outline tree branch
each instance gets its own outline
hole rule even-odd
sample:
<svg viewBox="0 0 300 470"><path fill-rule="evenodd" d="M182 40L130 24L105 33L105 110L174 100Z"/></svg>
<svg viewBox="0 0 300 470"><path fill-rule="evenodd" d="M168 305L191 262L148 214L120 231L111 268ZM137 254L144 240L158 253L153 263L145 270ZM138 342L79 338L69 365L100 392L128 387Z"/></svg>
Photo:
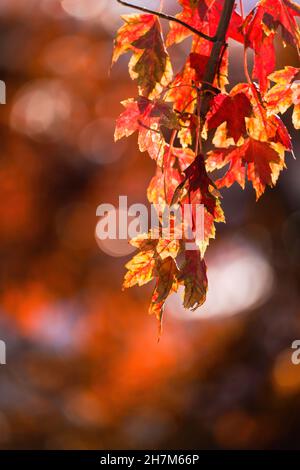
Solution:
<svg viewBox="0 0 300 470"><path fill-rule="evenodd" d="M212 85L214 81L217 72L218 66L222 52L223 48L226 43L226 36L229 25L235 4L235 0L226 0L224 4L215 38L216 38L213 46L212 51L205 70L203 81ZM209 102L207 93L205 93L206 90L205 85L202 88L204 92L203 97L201 101L201 105L200 114L203 119L206 115L208 110Z"/></svg>
<svg viewBox="0 0 300 470"><path fill-rule="evenodd" d="M122 0L117 0L118 3L124 6L130 7L146 13L152 14L160 18L173 22L175 22L186 28L196 35L205 39L208 41L212 42L216 42L217 40L217 36L212 37L205 34L179 19L173 16L165 14L164 13L153 10L140 6L132 4Z"/></svg>

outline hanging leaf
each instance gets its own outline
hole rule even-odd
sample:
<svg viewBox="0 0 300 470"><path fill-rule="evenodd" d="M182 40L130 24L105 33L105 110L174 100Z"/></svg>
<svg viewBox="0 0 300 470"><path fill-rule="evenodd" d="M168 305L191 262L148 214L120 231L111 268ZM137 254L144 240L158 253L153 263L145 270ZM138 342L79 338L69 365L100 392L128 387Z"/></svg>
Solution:
<svg viewBox="0 0 300 470"><path fill-rule="evenodd" d="M133 53L132 57L129 63L129 70L131 78L137 80L141 94L145 96L153 96L159 93L164 85L165 86L171 81L173 73L169 56L164 45L160 24L156 17L152 15L128 15L123 17L125 25L121 27L117 34L114 47L113 56L113 63L115 63L121 55L129 51Z"/></svg>

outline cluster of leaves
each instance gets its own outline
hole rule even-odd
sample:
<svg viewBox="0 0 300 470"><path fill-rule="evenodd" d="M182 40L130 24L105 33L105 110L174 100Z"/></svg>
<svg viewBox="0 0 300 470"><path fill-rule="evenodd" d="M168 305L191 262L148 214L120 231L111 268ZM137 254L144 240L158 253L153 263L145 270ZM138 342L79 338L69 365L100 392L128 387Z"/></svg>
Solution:
<svg viewBox="0 0 300 470"><path fill-rule="evenodd" d="M293 105L293 123L296 129L300 129L300 85L297 80L300 69L291 66L275 71L275 37L299 50L300 38L296 17L300 15L300 6L288 0L261 0L244 19L242 1L239 14L233 2L221 0L178 0L180 11L169 23L169 30L164 40L158 14L143 13L123 16L124 24L117 33L114 46L113 63L124 53L130 52L129 72L132 79L137 80L138 96L122 102L125 109L117 120L115 138L119 139L137 132L140 152L146 152L157 162L157 169L147 191L150 203L163 205L191 203L204 205L204 240L197 241L193 251L185 249L185 240L163 239L153 240L150 233L131 242L140 250L127 265L124 287L144 284L155 278L156 282L150 309L161 321L164 304L169 294L184 285L184 307L193 309L198 308L205 300L207 288L206 269L204 255L210 239L215 237L215 222L225 222L219 190L236 182L244 189L246 177L255 189L257 200L268 186L273 186L285 164L285 152L292 152L292 143L288 132L278 114L282 114ZM228 38L237 41L244 46L245 83L240 83L228 91L228 65L229 57ZM180 71L174 75L167 48L192 36L191 49ZM252 73L247 70L247 49L253 50L254 62ZM223 177L215 179L213 171L224 169ZM230 2L232 6L229 16L228 11Z"/></svg>

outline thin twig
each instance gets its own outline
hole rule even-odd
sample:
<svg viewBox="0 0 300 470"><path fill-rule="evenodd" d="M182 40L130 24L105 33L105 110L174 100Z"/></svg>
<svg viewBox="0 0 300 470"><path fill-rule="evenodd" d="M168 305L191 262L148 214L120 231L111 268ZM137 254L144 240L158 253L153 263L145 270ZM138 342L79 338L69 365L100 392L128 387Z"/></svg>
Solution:
<svg viewBox="0 0 300 470"><path fill-rule="evenodd" d="M200 90L197 90L197 121L196 135L195 152L195 156L197 156L199 152L199 148L201 152L202 150L202 143L201 139L202 127L202 123L200 111L201 107L200 92Z"/></svg>
<svg viewBox="0 0 300 470"><path fill-rule="evenodd" d="M253 86L253 82L250 76L248 65L247 47L244 45L243 59L244 65L244 71L246 79L249 85Z"/></svg>
<svg viewBox="0 0 300 470"><path fill-rule="evenodd" d="M166 204L168 204L168 196L167 187L165 167L165 163L167 162L168 165L169 163L170 157L174 146L174 142L177 134L177 130L175 128L172 133L169 145L169 149L168 150L166 162L165 162L165 159L163 159L163 177L164 191L164 195Z"/></svg>
<svg viewBox="0 0 300 470"><path fill-rule="evenodd" d="M248 63L247 48L245 44L244 43L243 59L244 67L244 71L246 79L249 85L253 86L253 82L250 76L248 65ZM244 13L243 0L240 0L240 8L242 20L244 23Z"/></svg>
<svg viewBox="0 0 300 470"><path fill-rule="evenodd" d="M188 24L176 17L157 11L146 8L141 6L135 5L125 1L121 0L117 0L117 2L124 6L125 6L136 9L145 13L153 14L154 15L160 18L173 22L175 22L186 28L196 35L201 37L211 42L216 42L217 39L216 36L212 37L205 34Z"/></svg>
<svg viewBox="0 0 300 470"><path fill-rule="evenodd" d="M244 13L243 0L240 0L240 11L242 19L243 22L244 20Z"/></svg>

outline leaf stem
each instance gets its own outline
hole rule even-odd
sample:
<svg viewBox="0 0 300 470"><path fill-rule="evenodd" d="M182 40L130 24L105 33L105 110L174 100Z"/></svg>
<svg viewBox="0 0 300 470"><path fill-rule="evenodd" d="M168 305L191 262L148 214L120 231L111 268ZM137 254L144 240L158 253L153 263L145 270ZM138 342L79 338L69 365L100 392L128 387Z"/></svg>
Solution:
<svg viewBox="0 0 300 470"><path fill-rule="evenodd" d="M216 42L217 40L217 36L212 37L205 34L188 24L178 18L164 13L160 11L157 11L153 10L140 6L132 4L126 1L121 0L117 0L118 3L124 6L125 6L136 9L145 13L147 13L152 14L160 18L173 22L175 22L186 28L196 35L205 39L208 41L212 42Z"/></svg>
<svg viewBox="0 0 300 470"><path fill-rule="evenodd" d="M240 0L240 11L243 22L244 20L244 13L243 0Z"/></svg>

